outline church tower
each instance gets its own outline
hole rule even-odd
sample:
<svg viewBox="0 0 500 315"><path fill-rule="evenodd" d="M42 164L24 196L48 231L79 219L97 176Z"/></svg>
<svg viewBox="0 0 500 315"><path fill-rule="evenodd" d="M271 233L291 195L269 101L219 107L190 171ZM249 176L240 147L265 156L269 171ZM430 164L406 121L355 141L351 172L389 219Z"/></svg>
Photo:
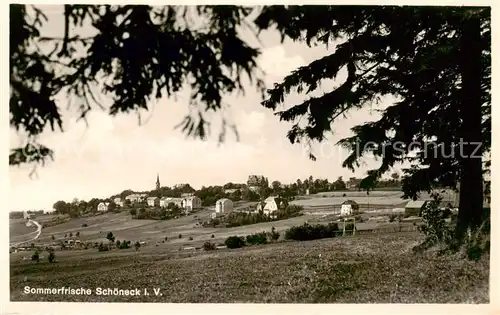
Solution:
<svg viewBox="0 0 500 315"><path fill-rule="evenodd" d="M160 185L159 174L157 174L156 186L156 190L159 190L160 189Z"/></svg>

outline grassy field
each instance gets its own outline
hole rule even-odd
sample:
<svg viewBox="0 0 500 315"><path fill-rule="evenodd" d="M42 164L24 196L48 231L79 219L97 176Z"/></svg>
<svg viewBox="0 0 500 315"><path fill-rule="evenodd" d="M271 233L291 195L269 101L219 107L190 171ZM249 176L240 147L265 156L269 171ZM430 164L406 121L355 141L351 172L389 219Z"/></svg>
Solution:
<svg viewBox="0 0 500 315"><path fill-rule="evenodd" d="M200 246L208 240L222 244L227 237L235 235L242 236L262 231L270 231L273 226L280 232L303 223L324 223L335 219L328 207L336 207L347 198L363 204L376 204L390 208L401 203L400 193L392 191L376 192L367 195L363 192L350 192L346 198L341 192L303 196L293 203L304 205L307 214L290 219L230 228L203 228L198 223L208 219L212 209L206 209L179 219L161 221L132 219L128 212L103 214L96 216L73 219L63 223L43 228L40 238L32 243L46 244L66 239L64 235L79 232L81 241L106 241L106 233L113 232L117 240L144 241L148 243L137 252L133 249L98 252L97 249L56 251L56 263L48 264L45 251L41 263L30 262L31 252L19 252L10 254L11 301L147 302L214 302L341 303L488 303L489 256L478 262L470 262L458 256L437 256L431 253L416 256L410 249L421 240L421 235L415 232L380 234L368 234L305 242L283 242L262 246L253 246L235 250L197 251L180 249L187 246ZM27 295L22 292L25 286L44 288L70 287L92 289L92 295ZM357 229L397 228L399 223L386 221L388 213L362 213L364 222L357 222ZM136 297L100 296L94 290L99 287L124 289L147 288L151 294ZM27 227L22 219L11 219L10 224L11 242L32 238L35 227ZM54 216L43 216L34 219L41 223L50 221ZM243 208L256 203L235 203L235 208ZM162 294L157 296L152 291L158 287ZM414 220L409 220L401 226L411 226ZM379 216L381 220L368 220Z"/></svg>
<svg viewBox="0 0 500 315"><path fill-rule="evenodd" d="M151 243L158 243L163 246L160 242L167 237L169 244L174 244L178 246L187 245L199 245L208 240L223 241L228 237L234 235L246 235L261 231L270 231L273 226L279 231L283 231L295 225L300 225L315 217L311 215L306 215L290 219L231 228L205 228L196 224L201 220L205 220L209 218L210 211L205 210L174 220L133 220L128 212L116 213L108 213L91 217L73 219L65 223L43 228L40 238L32 242L36 244L51 244L53 235L56 241L64 240L65 234L80 232L78 239L83 241L104 242L108 232L113 232L117 240L144 241ZM34 228L26 227L22 221L11 220L10 225L11 242L22 241L29 238L29 234L24 234L34 231ZM181 240L177 237L182 234ZM82 224L88 224L84 228ZM189 240L190 236L194 240Z"/></svg>
<svg viewBox="0 0 500 315"><path fill-rule="evenodd" d="M292 204L300 205L306 208L312 207L333 206L339 207L342 203L348 199L352 200L362 205L369 204L375 206L386 206L389 208L395 206L400 206L408 201L402 198L403 196L402 192L398 191L373 191L368 195L363 191L346 191L348 192L339 191L337 192L324 192L305 196L301 196L292 202ZM454 195L450 190L446 190L442 195L444 201L450 201L454 200ZM422 192L419 198L421 200L427 200L432 199L428 193Z"/></svg>
<svg viewBox="0 0 500 315"><path fill-rule="evenodd" d="M104 241L108 232L113 232L117 240L143 241L154 243L161 243L167 236L168 242L178 246L187 245L198 245L210 240L222 241L229 236L236 235L246 235L262 231L270 231L273 226L279 231L283 231L295 225L300 225L306 222L312 222L321 221L321 217L331 213L332 207L336 207L347 198L357 200L360 204L367 203L385 205L389 208L401 201L400 197L401 193L392 191L374 191L368 196L363 192L346 192L347 197L341 197L345 192L333 192L304 196L292 203L304 205L306 211L303 216L284 220L231 228L204 228L198 223L209 219L210 212L214 209L209 208L179 219L162 221L154 220L142 220L132 219L130 214L126 211L119 213L107 213L95 216L76 218L60 224L44 227L41 236L35 241L27 242L38 244L49 244L55 241L66 240L65 235L80 233L78 239L85 241L99 242ZM32 239L35 227L26 227L23 219L10 220L10 242L15 243ZM33 219L42 224L55 218L55 215L42 215ZM255 206L255 202L235 202L235 209ZM359 229L377 228L377 224L372 222L367 226L361 222L358 226ZM182 234L182 239L177 237ZM369 216L368 212L365 216Z"/></svg>
<svg viewBox="0 0 500 315"><path fill-rule="evenodd" d="M220 250L207 252L173 251L167 248L145 247L138 252L131 250L117 250L110 252L99 252L95 250L57 252L57 263L50 264L45 260L39 263L21 260L22 253L11 254L10 267L11 301L136 302L201 302L330 303L488 303L489 256L478 262L470 262L455 256L438 256L431 253L416 255L410 250L422 237L415 233L393 233L383 235L345 237L305 242L288 242L230 250ZM27 295L22 293L25 286L36 288L52 288L67 287L92 289L92 295ZM122 289L147 288L151 294L134 297L102 296L94 294L97 287ZM152 291L157 287L162 294L157 296Z"/></svg>

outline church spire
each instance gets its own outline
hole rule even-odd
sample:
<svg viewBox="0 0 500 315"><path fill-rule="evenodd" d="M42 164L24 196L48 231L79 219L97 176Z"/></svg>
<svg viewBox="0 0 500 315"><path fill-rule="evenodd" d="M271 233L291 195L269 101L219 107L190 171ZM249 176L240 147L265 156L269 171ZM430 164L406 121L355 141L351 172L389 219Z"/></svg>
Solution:
<svg viewBox="0 0 500 315"><path fill-rule="evenodd" d="M159 174L157 174L156 187L157 191L158 190L160 189L160 185Z"/></svg>

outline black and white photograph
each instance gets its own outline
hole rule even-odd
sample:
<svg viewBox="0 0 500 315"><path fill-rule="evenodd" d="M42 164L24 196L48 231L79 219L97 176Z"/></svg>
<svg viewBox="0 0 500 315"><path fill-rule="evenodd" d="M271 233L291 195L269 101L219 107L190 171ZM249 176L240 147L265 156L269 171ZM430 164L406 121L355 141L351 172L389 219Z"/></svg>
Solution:
<svg viewBox="0 0 500 315"><path fill-rule="evenodd" d="M3 264L8 273L10 305L20 302L269 304L491 304L490 285L492 118L491 110L492 6L453 4L435 6L337 3L328 5L171 4L167 2L154 4L9 4L9 134L8 201L2 215L8 216L8 260Z"/></svg>

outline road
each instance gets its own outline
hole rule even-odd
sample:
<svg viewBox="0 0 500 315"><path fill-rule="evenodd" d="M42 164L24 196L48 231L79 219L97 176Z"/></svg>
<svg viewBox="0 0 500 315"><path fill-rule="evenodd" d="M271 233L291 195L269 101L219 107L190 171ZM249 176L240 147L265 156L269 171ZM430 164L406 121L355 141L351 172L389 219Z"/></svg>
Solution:
<svg viewBox="0 0 500 315"><path fill-rule="evenodd" d="M27 223L26 221L26 226L32 226L33 224L36 225L37 229L36 231L25 235L34 234L36 235L32 238L28 240L12 244L10 244L11 248L13 246L17 246L21 244L25 243L38 239L41 233L42 227L38 222L30 219L28 219Z"/></svg>

